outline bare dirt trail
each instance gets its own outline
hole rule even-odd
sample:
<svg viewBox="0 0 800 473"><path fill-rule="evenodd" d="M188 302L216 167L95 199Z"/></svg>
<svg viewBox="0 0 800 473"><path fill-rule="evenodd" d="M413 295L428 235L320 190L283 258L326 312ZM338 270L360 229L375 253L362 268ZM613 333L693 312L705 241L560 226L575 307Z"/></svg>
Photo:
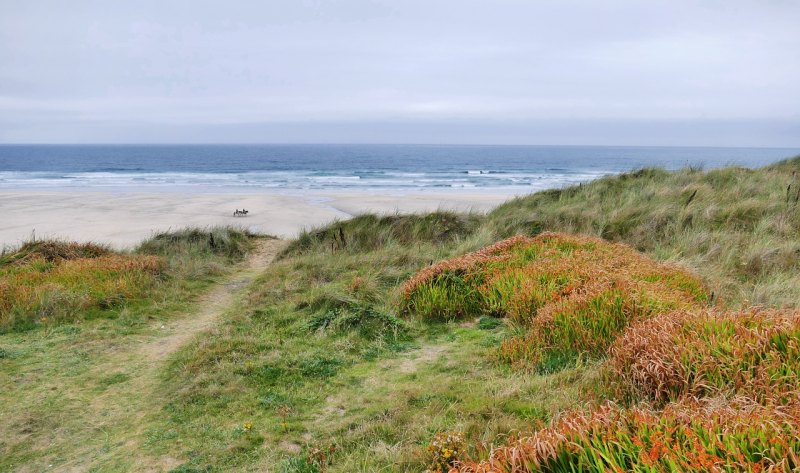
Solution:
<svg viewBox="0 0 800 473"><path fill-rule="evenodd" d="M251 281L267 267L286 244L281 240L259 240L244 262L239 263L225 279L197 299L192 311L162 323L154 334L118 350L93 368L98 373L92 378L101 378L103 373L122 373L127 377L126 381L109 387L100 393L89 390L86 394L87 408L80 413L85 426L94 432L101 432L107 440L99 443L86 438L72 448L74 460L58 466L54 471L118 471L122 464L123 471L138 471L157 472L168 471L180 464L175 458L151 458L144 454L141 447L147 433L147 417L157 414L153 407L163 405L164 393L159 392L160 376L170 356L202 334L216 326L227 311L234 307Z"/></svg>
<svg viewBox="0 0 800 473"><path fill-rule="evenodd" d="M197 300L197 309L189 316L179 318L163 327L171 334L141 345L140 353L154 362L159 362L188 342L199 333L208 329L214 325L219 316L233 304L240 289L247 286L251 280L268 266L284 246L284 240L259 240L254 248L226 282L216 286Z"/></svg>

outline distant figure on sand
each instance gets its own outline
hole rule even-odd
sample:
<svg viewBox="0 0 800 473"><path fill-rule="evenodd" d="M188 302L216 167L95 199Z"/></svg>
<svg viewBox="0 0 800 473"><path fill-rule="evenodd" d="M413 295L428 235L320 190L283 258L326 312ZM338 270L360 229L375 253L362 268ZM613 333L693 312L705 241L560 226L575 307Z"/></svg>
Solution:
<svg viewBox="0 0 800 473"><path fill-rule="evenodd" d="M233 216L235 217L238 216L245 216L248 214L248 210L244 209L240 210L236 209L234 212Z"/></svg>

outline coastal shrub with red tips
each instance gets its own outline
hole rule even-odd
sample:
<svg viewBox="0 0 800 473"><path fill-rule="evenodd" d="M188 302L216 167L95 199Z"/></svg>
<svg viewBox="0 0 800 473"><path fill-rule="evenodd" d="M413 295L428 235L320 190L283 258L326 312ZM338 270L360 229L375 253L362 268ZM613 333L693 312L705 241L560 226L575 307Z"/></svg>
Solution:
<svg viewBox="0 0 800 473"><path fill-rule="evenodd" d="M402 311L427 318L449 320L488 314L505 317L514 323L527 328L527 334L506 341L500 351L501 358L520 366L534 366L543 371L555 370L581 356L594 357L602 355L613 340L630 323L666 311L699 307L707 304L709 297L707 289L698 279L683 269L653 261L625 245L610 243L595 237L545 233L535 237L513 237L460 257L438 263L422 270L403 285Z"/></svg>
<svg viewBox="0 0 800 473"><path fill-rule="evenodd" d="M681 402L670 404L662 411L640 406L626 410L608 402L590 411L574 411L563 416L550 426L531 435L512 439L504 446L493 449L486 460L459 462L449 473L605 472L610 471L658 472L735 471L758 472L790 472L800 468L800 405L797 398L783 406L765 406L744 398L728 400L720 398L685 398Z"/></svg>
<svg viewBox="0 0 800 473"><path fill-rule="evenodd" d="M743 395L762 403L771 404L782 404L787 397L795 396L800 390L800 311L751 309L742 312L703 311L670 313L633 325L612 344L604 369L605 384L616 398L633 402L645 400L661 404L687 396L726 396Z"/></svg>

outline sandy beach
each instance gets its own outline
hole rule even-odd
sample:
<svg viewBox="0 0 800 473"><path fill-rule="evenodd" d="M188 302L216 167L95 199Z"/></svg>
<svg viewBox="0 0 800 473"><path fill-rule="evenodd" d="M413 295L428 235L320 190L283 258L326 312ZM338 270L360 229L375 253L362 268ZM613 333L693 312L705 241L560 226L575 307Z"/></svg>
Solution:
<svg viewBox="0 0 800 473"><path fill-rule="evenodd" d="M132 247L155 232L189 226L240 225L255 231L284 238L293 236L303 229L325 224L336 219L346 219L361 213L372 212L383 214L399 212L423 212L439 209L463 211L486 212L521 192L512 190L431 192L423 191L388 191L371 193L364 191L299 191L236 193L185 191L163 192L120 190L109 191L39 190L0 190L0 247L15 247L35 234L37 238L49 237L106 243L120 249ZM233 217L234 209L246 208L250 213L245 217Z"/></svg>

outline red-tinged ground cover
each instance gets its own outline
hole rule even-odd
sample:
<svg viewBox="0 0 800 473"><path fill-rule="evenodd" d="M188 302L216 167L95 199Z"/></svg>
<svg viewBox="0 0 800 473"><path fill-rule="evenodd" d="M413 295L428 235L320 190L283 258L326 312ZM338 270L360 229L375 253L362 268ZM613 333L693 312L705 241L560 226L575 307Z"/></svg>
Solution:
<svg viewBox="0 0 800 473"><path fill-rule="evenodd" d="M581 357L595 358L604 354L608 346L627 325L635 321L647 319L658 313L707 305L710 293L698 279L681 268L656 262L623 244L614 244L595 237L545 233L535 237L512 237L469 254L433 265L419 272L403 286L403 312L433 319L454 319L489 314L507 318L513 323L527 328L525 335L507 340L500 349L500 356L511 363L544 371L554 370Z"/></svg>
<svg viewBox="0 0 800 473"><path fill-rule="evenodd" d="M790 472L800 468L800 311L755 308L739 311L725 311L709 308L709 292L694 276L679 268L654 262L626 246L588 237L546 233L534 238L516 236L467 255L430 266L409 280L404 287L403 309L407 313L435 319L452 319L488 314L505 317L525 330L523 335L505 339L499 350L500 358L523 367L536 366L540 372L559 369L579 356L602 360L598 402L558 416L546 429L502 441L495 449L462 447L440 470L458 473L661 471L759 471ZM485 452L470 460L468 452Z"/></svg>
<svg viewBox="0 0 800 473"><path fill-rule="evenodd" d="M566 414L547 428L528 436L513 439L505 446L492 450L487 460L476 462L468 461L456 462L450 473L597 472L615 471L658 472L763 472L791 472L800 467L800 404L796 398L784 406L765 406L743 398L728 400L717 398L687 399L671 404L661 411L643 407L624 408L608 403L588 412L579 411Z"/></svg>
<svg viewBox="0 0 800 473"><path fill-rule="evenodd" d="M633 402L645 400L659 405L688 396L746 396L763 404L780 405L796 397L800 387L800 312L789 310L750 309L730 312L710 310L670 313L633 325L611 345L609 357L605 365L606 384L616 398Z"/></svg>
<svg viewBox="0 0 800 473"><path fill-rule="evenodd" d="M550 427L528 436L516 439L492 451L488 458L479 462L465 461L452 471L464 473L514 472L629 471L790 472L800 467L800 312L788 310L749 309L737 312L704 310L663 314L629 327L610 348L610 354L603 367L605 384L622 405L607 403L593 410L570 413L553 422Z"/></svg>

